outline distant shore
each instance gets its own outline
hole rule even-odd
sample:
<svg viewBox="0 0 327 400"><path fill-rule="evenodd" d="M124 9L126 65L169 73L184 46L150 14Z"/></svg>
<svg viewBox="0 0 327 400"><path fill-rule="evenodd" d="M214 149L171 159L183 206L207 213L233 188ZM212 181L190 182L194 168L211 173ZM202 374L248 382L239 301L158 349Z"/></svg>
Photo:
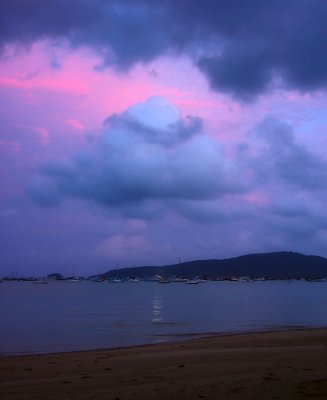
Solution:
<svg viewBox="0 0 327 400"><path fill-rule="evenodd" d="M174 343L131 347L127 348L78 352L20 356L0 357L0 382L1 400L7 400L17 398L24 400L50 399L54 400L69 399L132 399L136 400L165 399L271 399L300 399L310 397L327 398L327 328L317 329L284 330L273 332L236 334L203 338Z"/></svg>

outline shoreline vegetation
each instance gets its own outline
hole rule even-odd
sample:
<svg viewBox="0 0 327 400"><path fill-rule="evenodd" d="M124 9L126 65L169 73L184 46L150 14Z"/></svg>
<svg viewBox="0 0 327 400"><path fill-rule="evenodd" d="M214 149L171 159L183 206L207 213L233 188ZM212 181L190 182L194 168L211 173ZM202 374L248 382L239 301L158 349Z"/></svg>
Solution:
<svg viewBox="0 0 327 400"><path fill-rule="evenodd" d="M327 328L314 328L312 329L292 329L266 332L214 335L170 343L137 346L124 348L94 350L79 352L8 356L0 356L0 381L1 399L6 400L18 398L23 400L54 399L113 399L117 400L140 399L217 399L278 399L327 398Z"/></svg>

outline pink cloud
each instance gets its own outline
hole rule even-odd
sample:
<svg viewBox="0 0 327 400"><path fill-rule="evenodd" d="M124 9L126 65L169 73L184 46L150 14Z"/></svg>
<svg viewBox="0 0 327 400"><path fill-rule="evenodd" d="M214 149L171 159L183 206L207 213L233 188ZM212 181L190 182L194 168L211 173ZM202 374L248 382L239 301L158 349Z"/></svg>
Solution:
<svg viewBox="0 0 327 400"><path fill-rule="evenodd" d="M244 195L242 195L242 198L248 202L248 203L260 206L264 206L267 205L268 201L268 199L267 194L259 193L251 192L253 193L248 193Z"/></svg>
<svg viewBox="0 0 327 400"><path fill-rule="evenodd" d="M48 145L50 142L49 137L49 133L45 128L35 127L33 128L36 133L38 133L38 134L40 138L41 144L44 146Z"/></svg>
<svg viewBox="0 0 327 400"><path fill-rule="evenodd" d="M25 102L30 109L30 116L36 115L42 109L42 119L46 118L49 123L46 127L57 135L61 132L68 133L67 128L71 128L72 135L78 130L93 130L101 125L104 119L114 113L120 113L132 104L144 101L153 95L165 97L169 102L181 109L183 116L190 115L197 115L205 120L206 128L221 140L231 141L231 136L225 132L234 126L234 131L240 130L240 124L234 125L237 119L244 120L240 107L233 103L233 112L230 111L231 102L209 90L207 82L190 60L185 57L176 58L172 59L168 57L158 59L149 65L138 65L127 73L117 73L111 69L95 70L94 66L99 64L99 59L94 54L82 50L74 51L62 50L60 56L60 68L54 69L49 65L48 52L49 42L39 42L33 46L29 52L20 53L2 63L0 85L7 93L12 91L12 96L19 97L21 102Z"/></svg>
<svg viewBox="0 0 327 400"><path fill-rule="evenodd" d="M84 125L79 121L76 119L67 119L66 122L67 125L75 129L80 130L84 130L86 129Z"/></svg>
<svg viewBox="0 0 327 400"><path fill-rule="evenodd" d="M49 132L46 128L42 127L24 124L20 124L14 123L16 124L12 124L12 126L19 129L26 136L31 135L31 133L34 137L36 133L38 139L38 143L42 145L42 146L46 146L50 144L50 136Z"/></svg>
<svg viewBox="0 0 327 400"><path fill-rule="evenodd" d="M61 80L59 81L55 79L41 79L21 80L4 76L6 77L0 77L0 86L5 87L19 89L24 90L33 89L37 89L55 91L73 92L83 94L86 90L85 86L79 82L70 80Z"/></svg>

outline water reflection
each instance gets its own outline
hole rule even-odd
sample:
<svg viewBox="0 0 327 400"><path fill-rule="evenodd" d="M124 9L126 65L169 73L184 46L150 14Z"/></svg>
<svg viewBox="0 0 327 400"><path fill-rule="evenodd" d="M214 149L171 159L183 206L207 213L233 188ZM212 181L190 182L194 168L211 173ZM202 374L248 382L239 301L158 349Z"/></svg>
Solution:
<svg viewBox="0 0 327 400"><path fill-rule="evenodd" d="M155 324L161 323L163 322L162 313L162 298L157 296L156 295L153 299L152 308L152 312L153 316L152 319L152 323Z"/></svg>

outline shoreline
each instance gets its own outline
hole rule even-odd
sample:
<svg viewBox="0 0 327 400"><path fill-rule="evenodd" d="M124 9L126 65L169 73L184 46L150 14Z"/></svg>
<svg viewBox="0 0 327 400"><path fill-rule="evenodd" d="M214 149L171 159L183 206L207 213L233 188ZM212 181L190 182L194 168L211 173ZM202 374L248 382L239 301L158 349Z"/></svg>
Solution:
<svg viewBox="0 0 327 400"><path fill-rule="evenodd" d="M104 347L84 349L53 351L48 352L44 351L25 352L15 353L0 353L0 359L8 357L38 356L71 354L78 353L83 353L116 350L131 350L134 348L141 348L143 347L180 344L180 343L205 339L225 337L232 337L242 335L273 333L292 331L302 331L327 330L327 326L315 327L306 326L302 326L274 327L267 329L219 332L189 333L165 334L157 334L156 337L163 337L177 338L174 340L165 340L154 343L153 342L109 347Z"/></svg>
<svg viewBox="0 0 327 400"><path fill-rule="evenodd" d="M169 398L188 399L210 398L237 399L245 398L258 399L272 399L316 397L321 398L327 397L327 328L291 328L271 331L227 334L218 334L178 341L118 348L43 354L0 356L0 389L4 400L19 398L24 400L37 399L120 399L165 399Z"/></svg>

